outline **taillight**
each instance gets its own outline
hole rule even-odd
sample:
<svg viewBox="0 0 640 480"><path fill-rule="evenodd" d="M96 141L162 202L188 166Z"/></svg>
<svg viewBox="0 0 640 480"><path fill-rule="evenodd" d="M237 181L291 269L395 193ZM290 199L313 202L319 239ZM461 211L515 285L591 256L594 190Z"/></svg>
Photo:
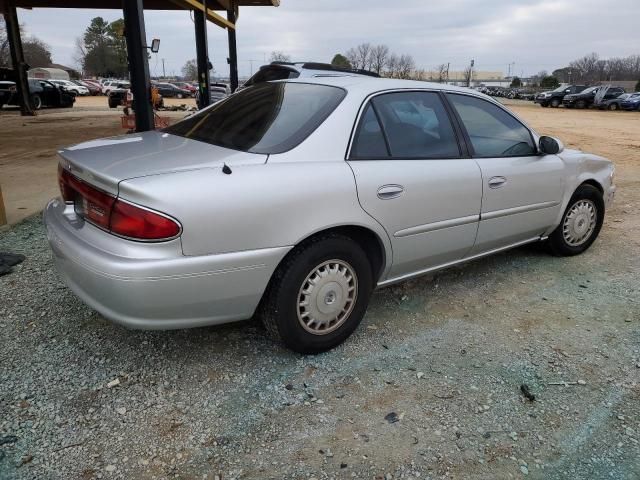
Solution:
<svg viewBox="0 0 640 480"><path fill-rule="evenodd" d="M125 202L108 193L99 190L71 174L60 165L58 171L58 178L62 196L66 203L74 203L76 213L88 221L109 232L132 239L152 241L164 240L178 236L181 228L176 221L160 213Z"/></svg>
<svg viewBox="0 0 640 480"><path fill-rule="evenodd" d="M173 220L157 213L119 200L117 200L113 207L111 215L111 231L122 236L144 240L154 240L171 238L177 236L180 232L180 226Z"/></svg>

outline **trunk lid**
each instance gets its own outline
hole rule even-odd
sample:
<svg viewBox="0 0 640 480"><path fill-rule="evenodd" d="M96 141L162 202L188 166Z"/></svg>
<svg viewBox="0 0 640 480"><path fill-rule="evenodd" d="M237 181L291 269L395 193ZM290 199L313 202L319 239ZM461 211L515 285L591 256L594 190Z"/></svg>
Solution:
<svg viewBox="0 0 640 480"><path fill-rule="evenodd" d="M205 168L221 168L225 163L230 166L264 164L268 155L241 152L157 131L140 133L93 140L62 149L58 152L62 159L61 164L79 178L109 193L117 195L119 182L132 178Z"/></svg>

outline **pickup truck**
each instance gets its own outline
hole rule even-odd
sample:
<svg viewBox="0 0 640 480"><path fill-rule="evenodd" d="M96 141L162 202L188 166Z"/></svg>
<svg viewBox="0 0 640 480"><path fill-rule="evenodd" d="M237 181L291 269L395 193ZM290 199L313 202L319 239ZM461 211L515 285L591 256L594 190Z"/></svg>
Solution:
<svg viewBox="0 0 640 480"><path fill-rule="evenodd" d="M568 86L562 86L554 90L540 93L535 97L534 102L539 104L543 107L552 106L550 107L556 108L562 104L565 96L567 95L580 93L587 88L585 85L570 85Z"/></svg>

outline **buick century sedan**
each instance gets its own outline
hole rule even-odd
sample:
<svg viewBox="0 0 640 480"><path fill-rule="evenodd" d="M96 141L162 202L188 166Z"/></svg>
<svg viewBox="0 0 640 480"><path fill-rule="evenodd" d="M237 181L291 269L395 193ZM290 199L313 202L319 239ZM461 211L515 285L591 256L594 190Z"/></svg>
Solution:
<svg viewBox="0 0 640 480"><path fill-rule="evenodd" d="M107 318L132 328L169 329L204 326L259 316L272 336L296 352L321 352L342 343L360 324L374 289L532 242L544 242L557 256L582 254L595 241L615 192L613 164L602 157L564 148L560 140L539 135L501 104L473 90L446 85L345 75L337 78L308 78L263 83L250 87L163 130L91 141L60 150L59 178L61 198L50 201L43 215L57 267L68 286L84 301Z"/></svg>

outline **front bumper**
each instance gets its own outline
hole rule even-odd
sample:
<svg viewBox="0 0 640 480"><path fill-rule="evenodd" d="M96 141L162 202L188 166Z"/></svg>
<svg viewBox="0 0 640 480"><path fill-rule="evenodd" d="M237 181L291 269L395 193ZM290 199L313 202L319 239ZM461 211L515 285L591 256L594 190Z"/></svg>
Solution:
<svg viewBox="0 0 640 480"><path fill-rule="evenodd" d="M175 329L217 324L251 318L275 269L290 247L280 247L203 256L183 256L180 239L154 244L129 241L107 233L75 216L73 208L56 199L49 203L44 212L44 219L56 266L66 284L87 304L109 319L131 328L148 329Z"/></svg>

